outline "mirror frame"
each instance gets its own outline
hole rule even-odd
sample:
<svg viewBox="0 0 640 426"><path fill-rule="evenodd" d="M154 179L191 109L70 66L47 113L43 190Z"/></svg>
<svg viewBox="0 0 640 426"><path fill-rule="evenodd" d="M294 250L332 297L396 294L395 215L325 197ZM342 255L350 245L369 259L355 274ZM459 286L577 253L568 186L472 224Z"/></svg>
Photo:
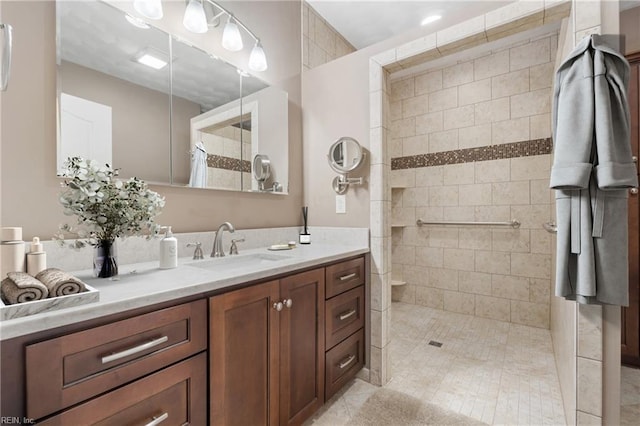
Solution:
<svg viewBox="0 0 640 426"><path fill-rule="evenodd" d="M330 146L329 151L327 156L330 167L336 172L341 174L345 174L351 172L355 170L363 164L364 158L364 152L361 146L356 139L349 137L341 137ZM339 165L335 159L335 155L338 148L342 143L346 143L348 142L352 142L355 144L357 152L356 160L350 167L346 167Z"/></svg>

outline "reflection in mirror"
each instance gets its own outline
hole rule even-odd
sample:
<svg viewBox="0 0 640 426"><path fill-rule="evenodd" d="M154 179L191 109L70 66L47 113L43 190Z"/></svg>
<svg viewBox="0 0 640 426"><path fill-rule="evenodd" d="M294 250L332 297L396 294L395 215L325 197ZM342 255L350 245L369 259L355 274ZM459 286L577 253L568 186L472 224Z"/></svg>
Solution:
<svg viewBox="0 0 640 426"><path fill-rule="evenodd" d="M277 159L275 173L286 191L288 184L288 104L286 92L272 88L253 76L241 77L236 68L210 54L149 25L125 18L125 13L117 6L94 0L56 2L58 33L58 97L60 112L58 126L58 163L62 163L67 156L78 155L111 163L123 177L136 176L153 183L232 190L257 190L257 183L251 176L251 159L259 151ZM241 102L242 94L249 98ZM143 64L155 65L158 70Z"/></svg>
<svg viewBox="0 0 640 426"><path fill-rule="evenodd" d="M169 46L169 35L155 28L137 28L125 20L122 12L101 2L62 2L56 3L59 46L57 52L59 115L58 170L67 156L81 156L109 163L120 169L120 175L126 178L134 175L151 182L171 182L169 165L171 124L169 91L170 87ZM157 58L155 63L147 62L153 57Z"/></svg>
<svg viewBox="0 0 640 426"><path fill-rule="evenodd" d="M330 148L328 156L330 165L333 170L339 173L347 173L353 171L358 168L364 159L364 155L361 146L355 139L348 137L342 137L333 144Z"/></svg>
<svg viewBox="0 0 640 426"><path fill-rule="evenodd" d="M202 142L207 150L208 162L208 187L227 190L229 185L237 186L240 182L243 190L265 192L269 187L274 188L274 182L278 182L277 193L286 193L288 184L288 98L286 92L274 87L267 87L238 101L234 101L199 115L191 120L191 146L195 148L198 142ZM256 154L267 154L270 159L270 178L260 184L251 174L251 162ZM216 176L215 181L209 176ZM248 78L244 77L243 85Z"/></svg>
<svg viewBox="0 0 640 426"><path fill-rule="evenodd" d="M222 128L238 123L219 123L207 126L199 136L192 137L191 119L228 103L239 102L241 78L238 74L235 67L214 58L206 52L198 48L179 41L172 38L173 70L172 105L174 110L190 113L183 115L173 114L172 121L179 124L172 129L172 151L173 185L188 185L193 187L238 190L242 189L241 171L230 170L226 167L232 164L231 159L241 161L240 135L233 131L234 127L224 130ZM192 164L204 149L207 166L203 174ZM195 105L193 109L175 108L185 104ZM201 179L192 179L198 175Z"/></svg>

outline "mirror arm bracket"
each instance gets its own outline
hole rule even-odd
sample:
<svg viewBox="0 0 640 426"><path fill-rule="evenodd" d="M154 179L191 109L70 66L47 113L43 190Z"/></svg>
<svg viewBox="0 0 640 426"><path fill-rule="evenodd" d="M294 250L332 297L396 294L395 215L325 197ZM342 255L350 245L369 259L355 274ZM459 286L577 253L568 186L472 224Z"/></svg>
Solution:
<svg viewBox="0 0 640 426"><path fill-rule="evenodd" d="M335 177L332 182L332 187L337 194L341 195L347 192L350 185L362 185L365 183L365 179L363 177L353 178L348 177L348 173L345 173Z"/></svg>

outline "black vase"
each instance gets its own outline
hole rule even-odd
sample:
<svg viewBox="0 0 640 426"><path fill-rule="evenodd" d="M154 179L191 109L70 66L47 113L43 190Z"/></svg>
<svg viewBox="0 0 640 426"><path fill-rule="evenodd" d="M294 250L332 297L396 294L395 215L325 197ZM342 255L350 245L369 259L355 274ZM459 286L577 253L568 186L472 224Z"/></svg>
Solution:
<svg viewBox="0 0 640 426"><path fill-rule="evenodd" d="M100 240L95 247L94 252L93 269L94 267L94 276L101 278L109 278L118 275L117 251L116 248L115 240Z"/></svg>

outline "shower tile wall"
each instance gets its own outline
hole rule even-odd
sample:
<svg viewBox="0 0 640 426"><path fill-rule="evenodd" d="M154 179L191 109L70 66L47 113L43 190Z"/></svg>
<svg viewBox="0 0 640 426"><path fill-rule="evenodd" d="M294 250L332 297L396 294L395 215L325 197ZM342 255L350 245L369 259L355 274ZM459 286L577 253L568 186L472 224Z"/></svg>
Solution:
<svg viewBox="0 0 640 426"><path fill-rule="evenodd" d="M324 19L305 1L303 4L303 66L305 70L311 69L357 50L352 45Z"/></svg>
<svg viewBox="0 0 640 426"><path fill-rule="evenodd" d="M557 45L557 34L552 34L441 69L431 70L392 82L390 111L392 123L389 150L394 165L391 172L392 204L392 279L407 283L393 288L393 300L549 329L551 254L551 237L541 226L550 219L552 195L548 185L551 157L549 148L553 70ZM507 221L517 218L523 225L519 228L459 226L415 226L418 218L423 220L466 221ZM439 165L418 167L431 164L430 158L436 158ZM492 145L495 149L473 149Z"/></svg>
<svg viewBox="0 0 640 426"><path fill-rule="evenodd" d="M250 160L251 156L251 131L243 130L233 126L227 126L223 128L201 132L202 141L208 154L208 162L207 187L217 188L238 189L242 186L242 190L249 190L251 186Z"/></svg>

